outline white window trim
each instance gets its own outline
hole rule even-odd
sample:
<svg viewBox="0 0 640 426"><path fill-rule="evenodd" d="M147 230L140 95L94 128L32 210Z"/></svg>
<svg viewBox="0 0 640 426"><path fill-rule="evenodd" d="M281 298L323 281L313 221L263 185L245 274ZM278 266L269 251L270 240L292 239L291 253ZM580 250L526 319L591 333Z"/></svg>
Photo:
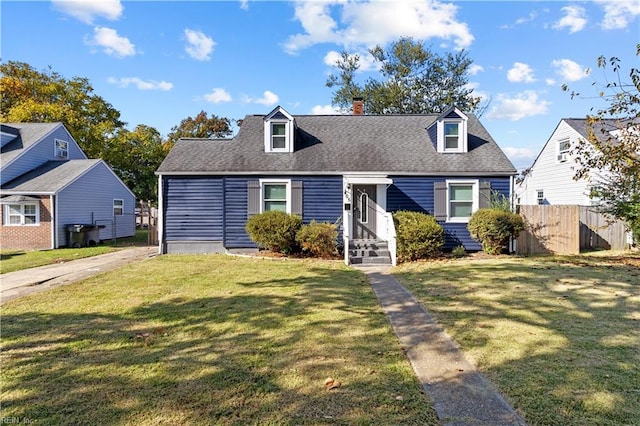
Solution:
<svg viewBox="0 0 640 426"><path fill-rule="evenodd" d="M69 145L68 141L61 140L59 139L55 139L54 142L54 156L55 158L59 158L68 159L69 157ZM59 150L58 146L58 143L61 143L65 145L64 149L60 148ZM63 154L65 155L59 155L59 152Z"/></svg>
<svg viewBox="0 0 640 426"><path fill-rule="evenodd" d="M264 213L264 185L286 185L286 213L291 214L292 208L292 203L291 180L289 179L260 179L260 213Z"/></svg>
<svg viewBox="0 0 640 426"><path fill-rule="evenodd" d="M113 211L112 209L113 216L123 216L125 211L125 206L124 199L113 199L113 205L112 203ZM115 212L116 208L118 208L122 210L122 213L120 214L116 214ZM116 206L116 201L120 201L122 205Z"/></svg>
<svg viewBox="0 0 640 426"><path fill-rule="evenodd" d="M15 203L7 204L3 205L4 210L3 215L4 226L40 226L40 207L39 203L29 202ZM14 205L21 205L21 210L20 214L21 222L20 224L11 224L9 219L10 207L10 206ZM28 205L35 206L35 223L29 224L25 223L24 207Z"/></svg>
<svg viewBox="0 0 640 426"><path fill-rule="evenodd" d="M441 153L464 153L468 151L467 122L464 118L447 118L438 122L437 127L437 151ZM455 123L458 124L458 147L454 149L446 149L446 144L445 129L446 125L451 123Z"/></svg>
<svg viewBox="0 0 640 426"><path fill-rule="evenodd" d="M291 121L287 120L278 119L274 120L273 119L265 122L265 152L279 153L283 153L292 152L292 129L293 127ZM273 148L273 124L285 124L285 148Z"/></svg>
<svg viewBox="0 0 640 426"><path fill-rule="evenodd" d="M536 193L536 204L539 205L543 205L544 203L545 196L544 195L544 190L540 189L539 189L535 191ZM542 197L540 197L540 194L542 194Z"/></svg>
<svg viewBox="0 0 640 426"><path fill-rule="evenodd" d="M479 180L446 180L447 208L447 222L454 223L468 223L471 217L451 217L451 207L450 190L451 186L472 185L472 213L475 213L479 208L479 197L480 193Z"/></svg>
<svg viewBox="0 0 640 426"><path fill-rule="evenodd" d="M565 138L557 141L556 150L556 162L559 163L563 163L568 161L569 154L571 141L570 142L570 138ZM565 143L565 142L569 144L569 148L562 150L560 148L561 144Z"/></svg>

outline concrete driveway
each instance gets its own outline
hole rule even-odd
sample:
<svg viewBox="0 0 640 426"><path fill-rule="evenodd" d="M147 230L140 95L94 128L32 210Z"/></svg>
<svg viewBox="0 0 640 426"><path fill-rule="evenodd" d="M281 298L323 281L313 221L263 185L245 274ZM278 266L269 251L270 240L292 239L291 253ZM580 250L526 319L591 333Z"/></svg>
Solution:
<svg viewBox="0 0 640 426"><path fill-rule="evenodd" d="M62 285L90 277L90 276L117 268L131 262L142 261L156 256L158 252L158 247L153 246L127 248L114 252L96 256L23 270L0 275L0 305L10 300L23 296L47 290Z"/></svg>

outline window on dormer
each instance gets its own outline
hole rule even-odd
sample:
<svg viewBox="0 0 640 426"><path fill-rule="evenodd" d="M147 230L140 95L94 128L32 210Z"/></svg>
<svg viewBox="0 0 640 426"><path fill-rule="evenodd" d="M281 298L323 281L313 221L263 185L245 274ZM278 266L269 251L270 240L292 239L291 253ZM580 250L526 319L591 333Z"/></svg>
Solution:
<svg viewBox="0 0 640 426"><path fill-rule="evenodd" d="M286 123L271 123L271 149L275 151L276 150L284 150L287 148L286 133Z"/></svg>
<svg viewBox="0 0 640 426"><path fill-rule="evenodd" d="M437 140L436 147L438 153L465 153L469 151L468 142L468 117L456 108L452 107L444 112L437 119L434 125L437 130ZM428 129L429 133L432 131Z"/></svg>
<svg viewBox="0 0 640 426"><path fill-rule="evenodd" d="M444 127L445 147L445 151L459 151L460 147L460 124L457 122L445 122Z"/></svg>

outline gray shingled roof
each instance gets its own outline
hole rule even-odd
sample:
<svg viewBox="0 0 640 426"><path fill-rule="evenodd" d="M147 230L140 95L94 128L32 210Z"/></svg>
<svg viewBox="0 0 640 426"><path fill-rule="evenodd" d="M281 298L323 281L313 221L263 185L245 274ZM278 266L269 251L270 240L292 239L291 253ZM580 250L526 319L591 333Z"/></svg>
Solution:
<svg viewBox="0 0 640 426"><path fill-rule="evenodd" d="M60 190L86 172L97 164L103 161L99 159L84 160L49 161L41 166L10 181L1 186L2 194L53 194Z"/></svg>
<svg viewBox="0 0 640 426"><path fill-rule="evenodd" d="M609 140L608 136L608 132L619 130L621 125L625 126L629 123L640 124L640 119L636 118L626 120L610 119L604 119L595 123L593 128L595 136L599 138L602 142ZM577 118L564 118L563 120L581 135L586 140L589 136L589 127L586 118L579 119Z"/></svg>
<svg viewBox="0 0 640 426"><path fill-rule="evenodd" d="M0 155L0 161L5 164L17 157L21 152L40 140L63 124L57 122L55 123L2 123L3 128L6 126L19 130L19 135L14 139L1 148Z"/></svg>
<svg viewBox="0 0 640 426"><path fill-rule="evenodd" d="M229 174L252 173L275 174L299 174L308 173L339 174L352 172L375 172L389 174L452 175L512 175L516 173L515 168L475 116L469 115L468 127L469 139L469 153L446 154L436 153L435 142L429 136L427 130L436 120L438 115L306 115L296 116L295 153L264 153L263 115L252 115L245 118L236 137L230 140L184 139L177 142L157 171L161 174Z"/></svg>

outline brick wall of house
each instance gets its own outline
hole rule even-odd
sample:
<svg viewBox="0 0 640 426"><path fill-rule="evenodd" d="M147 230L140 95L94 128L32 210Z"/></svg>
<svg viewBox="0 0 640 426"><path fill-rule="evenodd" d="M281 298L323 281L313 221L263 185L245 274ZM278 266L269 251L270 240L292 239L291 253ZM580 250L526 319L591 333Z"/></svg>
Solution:
<svg viewBox="0 0 640 426"><path fill-rule="evenodd" d="M5 212L4 205L0 212L1 219L0 224L0 248L11 250L28 250L51 249L51 230L52 214L51 201L49 197L41 197L39 209L40 220L38 225L32 226L5 226L4 214Z"/></svg>

